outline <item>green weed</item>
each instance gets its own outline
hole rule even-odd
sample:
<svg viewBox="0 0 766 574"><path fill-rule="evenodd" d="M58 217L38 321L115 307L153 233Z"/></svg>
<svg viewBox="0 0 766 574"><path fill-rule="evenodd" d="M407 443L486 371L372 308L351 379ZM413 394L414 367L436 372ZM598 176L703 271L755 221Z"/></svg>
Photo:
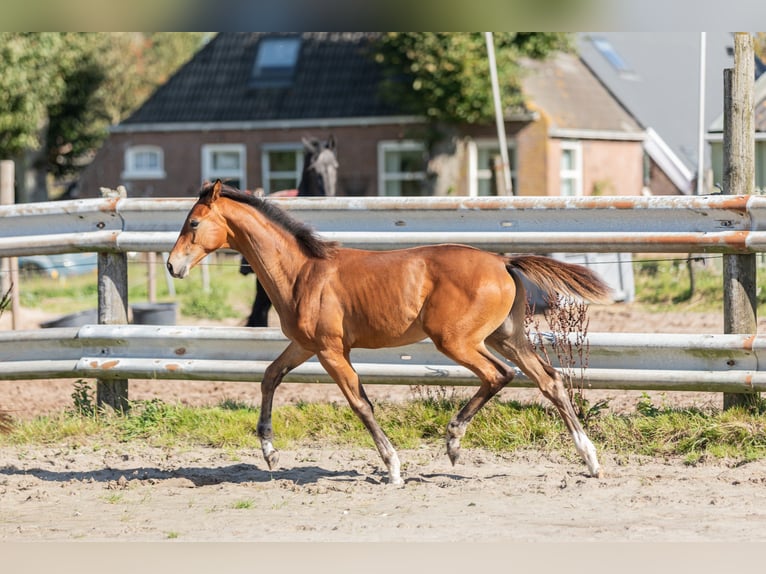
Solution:
<svg viewBox="0 0 766 574"><path fill-rule="evenodd" d="M121 441L142 441L155 446L190 447L199 445L227 449L257 449L259 445L255 432L258 411L249 406L237 408L230 403L216 407L194 408L155 401L135 403L127 413L96 417L85 416L72 410L56 415L18 422L9 434L0 435L0 444L42 444L95 445L101 447ZM697 464L709 458L727 458L743 462L766 457L766 418L745 408L735 408L726 410L678 409L654 404L645 396L638 402L635 412L623 414L602 413L588 422L589 435L601 451L621 456L635 454L660 457L678 456L688 464ZM492 401L475 416L463 441L464 446L502 452L530 449L573 453L572 441L560 417L552 408L509 401ZM325 448L349 446L374 449L370 435L348 406L322 402L280 406L275 410L273 420L277 448L286 449L318 444ZM383 403L376 406L376 417L398 449L415 449L427 446L442 449L447 422L462 405L461 401L416 400L405 403Z"/></svg>

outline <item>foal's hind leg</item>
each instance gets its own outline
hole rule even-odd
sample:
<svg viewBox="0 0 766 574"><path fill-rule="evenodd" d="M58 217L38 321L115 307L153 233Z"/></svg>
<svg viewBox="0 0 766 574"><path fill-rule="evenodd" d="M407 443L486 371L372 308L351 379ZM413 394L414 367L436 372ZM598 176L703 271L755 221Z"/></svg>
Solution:
<svg viewBox="0 0 766 574"><path fill-rule="evenodd" d="M272 407L274 392L286 374L310 358L314 354L292 341L278 358L267 367L261 384L262 398L262 405L257 430L261 445L264 458L271 470L278 464L279 454L272 444L273 437L272 420Z"/></svg>
<svg viewBox="0 0 766 574"><path fill-rule="evenodd" d="M585 433L577 417L560 375L553 367L546 363L535 353L525 335L518 328L514 331L510 316L505 324L488 338L487 343L515 364L537 384L544 396L552 402L562 417L574 441L575 447L586 463L592 476L601 476L600 468L595 447Z"/></svg>
<svg viewBox="0 0 766 574"><path fill-rule="evenodd" d="M457 462L460 454L460 443L469 423L479 410L496 394L512 380L515 374L512 369L494 356L485 348L483 341L474 348L460 344L452 345L438 338L433 340L439 350L446 355L475 373L482 382L479 389L460 411L454 416L448 425L446 431L447 453L453 465Z"/></svg>

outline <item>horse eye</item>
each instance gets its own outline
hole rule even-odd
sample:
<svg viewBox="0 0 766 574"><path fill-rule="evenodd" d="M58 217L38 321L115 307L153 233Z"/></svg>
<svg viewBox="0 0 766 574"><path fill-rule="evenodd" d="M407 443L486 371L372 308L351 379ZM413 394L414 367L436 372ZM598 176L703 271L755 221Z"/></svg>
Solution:
<svg viewBox="0 0 766 574"><path fill-rule="evenodd" d="M190 228L193 229L193 230L198 228L199 224L199 220L191 220L190 223Z"/></svg>

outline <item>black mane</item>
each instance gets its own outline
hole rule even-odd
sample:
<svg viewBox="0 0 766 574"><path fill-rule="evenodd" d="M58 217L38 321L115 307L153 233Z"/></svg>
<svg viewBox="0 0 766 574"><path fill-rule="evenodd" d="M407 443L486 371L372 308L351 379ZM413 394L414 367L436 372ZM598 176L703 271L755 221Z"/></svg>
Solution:
<svg viewBox="0 0 766 574"><path fill-rule="evenodd" d="M318 258L328 258L334 254L338 246L337 242L328 241L321 238L307 225L293 218L286 212L269 201L251 194L243 192L231 186L222 183L221 190L221 196L249 205L294 236L300 246L307 255ZM202 198L211 193L214 184L205 182L198 197Z"/></svg>

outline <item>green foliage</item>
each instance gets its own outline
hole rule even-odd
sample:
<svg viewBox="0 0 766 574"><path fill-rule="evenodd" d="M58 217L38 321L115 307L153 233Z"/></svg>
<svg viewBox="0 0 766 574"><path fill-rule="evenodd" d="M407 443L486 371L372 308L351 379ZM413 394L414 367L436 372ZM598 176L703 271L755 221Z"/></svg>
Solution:
<svg viewBox="0 0 766 574"><path fill-rule="evenodd" d="M383 66L386 79L384 83L384 95L414 113L421 114L432 120L450 123L488 123L495 117L484 33L464 33L390 32L383 35L375 52L375 59ZM557 50L570 49L570 39L566 34L550 33L522 33L502 32L494 35L497 66L501 87L503 110L522 107L523 101L520 81L521 69L518 62L521 57L543 58Z"/></svg>
<svg viewBox="0 0 766 574"><path fill-rule="evenodd" d="M223 319L229 317L236 316L231 306L227 301L227 289L222 289L206 293L200 290L189 293L183 300L181 308L181 312L188 317L205 318L216 320Z"/></svg>
<svg viewBox="0 0 766 574"><path fill-rule="evenodd" d="M210 319L245 318L249 312L255 292L255 284L252 277L243 277L238 272L239 258L219 256L215 265L211 266L211 292L204 292L200 272L197 268L185 280L173 280L181 314L190 317ZM96 274L85 275L54 279L42 276L25 277L20 285L20 300L23 307L40 308L52 313L70 313L96 307L98 302L98 288ZM129 271L128 300L130 304L147 301L148 296L147 265L139 261L129 261ZM171 299L166 282L162 279L163 271L158 262L157 275L157 299L164 301Z"/></svg>
<svg viewBox="0 0 766 574"><path fill-rule="evenodd" d="M96 416L96 402L92 387L89 382L81 379L74 382L74 390L71 396L73 401L74 413L81 416L88 417Z"/></svg>
<svg viewBox="0 0 766 574"><path fill-rule="evenodd" d="M0 75L3 79L3 89L0 93L0 158L14 158L26 151L41 149L47 170L57 176L71 173L82 167L84 160L103 142L110 124L118 123L133 111L184 62L198 49L205 35L201 33L29 33L1 32L0 37Z"/></svg>
<svg viewBox="0 0 766 574"><path fill-rule="evenodd" d="M63 35L58 33L34 33L0 32L0 75L3 79L3 87L0 91L0 158L7 159L15 156L27 149L36 147L39 143L39 135L47 120L46 113L47 107L63 96L65 86L60 71L57 55L61 54L64 47Z"/></svg>
<svg viewBox="0 0 766 574"><path fill-rule="evenodd" d="M20 283L20 302L22 306L32 308L42 308L47 311L54 312L74 312L97 306L98 298L98 287L96 273L79 276L74 276L63 279L55 279L44 276L32 276L24 277Z"/></svg>
<svg viewBox="0 0 766 574"><path fill-rule="evenodd" d="M648 394L644 392L638 402L636 406L637 412L646 417L654 417L660 414L661 409L654 404Z"/></svg>
<svg viewBox="0 0 766 574"><path fill-rule="evenodd" d="M672 308L676 311L698 311L721 310L722 298L722 273L716 267L714 258L703 262L693 262L690 266L685 259L660 260L653 259L643 260L638 259L634 263L634 272L636 295L636 302L649 305L652 309L663 310ZM694 274L694 291L691 287L692 281L689 272L690 267Z"/></svg>
<svg viewBox="0 0 766 574"><path fill-rule="evenodd" d="M238 408L230 403L223 407L192 408L154 400L134 403L126 414L87 416L71 411L16 424L10 433L0 435L0 444L66 443L73 445L139 440L157 446L199 445L230 449L258 449L255 433L259 411L249 406ZM634 414L606 414L590 420L588 433L601 451L623 455L670 456L682 457L688 464L698 464L708 458L725 458L744 462L766 457L766 421L761 414L738 408L726 410L677 409L653 405L648 397L642 397ZM514 402L492 401L472 421L463 442L465 448L480 448L500 452L533 449L575 456L571 439L559 415L551 408ZM347 405L305 403L276 408L273 420L277 447L283 449L309 445L375 448L368 433ZM401 404L382 403L376 406L376 417L398 449L442 448L446 424L461 406L460 402L416 400Z"/></svg>

